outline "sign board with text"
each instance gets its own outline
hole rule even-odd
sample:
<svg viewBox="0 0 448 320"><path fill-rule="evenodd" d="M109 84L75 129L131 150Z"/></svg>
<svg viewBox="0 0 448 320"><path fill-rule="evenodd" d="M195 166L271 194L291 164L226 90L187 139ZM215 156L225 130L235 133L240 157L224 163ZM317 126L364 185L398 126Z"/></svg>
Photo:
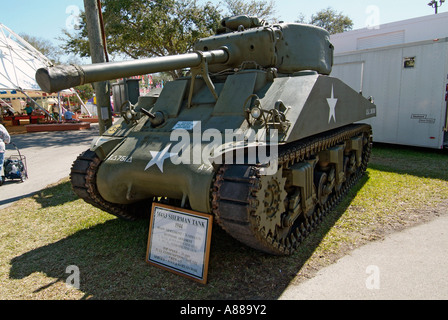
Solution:
<svg viewBox="0 0 448 320"><path fill-rule="evenodd" d="M194 280L204 284L207 282L208 265L212 228L213 216L173 207L161 204L153 204L151 220L148 241L148 246L146 262L150 264L170 271Z"/></svg>

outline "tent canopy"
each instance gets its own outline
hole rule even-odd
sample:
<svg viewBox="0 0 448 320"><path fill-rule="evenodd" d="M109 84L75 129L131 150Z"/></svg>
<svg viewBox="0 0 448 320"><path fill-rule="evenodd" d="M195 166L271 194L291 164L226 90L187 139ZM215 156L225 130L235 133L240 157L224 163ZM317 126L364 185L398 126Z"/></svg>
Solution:
<svg viewBox="0 0 448 320"><path fill-rule="evenodd" d="M29 90L41 90L35 79L36 70L43 67L47 67L52 65L52 62L18 35L4 25L0 23L0 90L12 90L16 89Z"/></svg>
<svg viewBox="0 0 448 320"><path fill-rule="evenodd" d="M29 94L24 91L38 93L41 95L46 96L41 90L35 79L36 71L40 68L52 66L52 62L40 52L6 26L0 23L0 100L2 95L17 97L16 94L19 91L28 98L32 99ZM75 95L86 109L88 114L92 115L86 107L76 91L73 89L67 89L58 93L58 95L68 96ZM52 117L46 110L37 104L38 107L45 111L48 115Z"/></svg>

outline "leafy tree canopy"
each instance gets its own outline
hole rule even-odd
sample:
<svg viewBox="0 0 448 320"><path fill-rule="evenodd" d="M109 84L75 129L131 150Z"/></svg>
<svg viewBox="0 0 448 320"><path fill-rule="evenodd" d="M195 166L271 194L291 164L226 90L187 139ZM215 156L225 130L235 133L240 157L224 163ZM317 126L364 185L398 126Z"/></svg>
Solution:
<svg viewBox="0 0 448 320"><path fill-rule="evenodd" d="M57 64L61 63L61 59L60 58L62 54L62 51L45 39L28 35L28 34L21 33L20 36L22 38L54 63Z"/></svg>
<svg viewBox="0 0 448 320"><path fill-rule="evenodd" d="M274 0L266 1L260 1L252 0L249 2L242 0L226 0L224 1L228 11L228 16L240 15L245 14L252 16L256 16L261 19L272 21L277 20L274 16L276 11L275 4Z"/></svg>
<svg viewBox="0 0 448 320"><path fill-rule="evenodd" d="M353 27L353 22L349 17L337 12L337 11L330 7L326 8L328 9L324 9L311 16L309 23L323 28L327 30L331 34L341 33L345 31L351 30Z"/></svg>
<svg viewBox="0 0 448 320"><path fill-rule="evenodd" d="M199 5L196 0L102 0L102 8L108 52L114 55L118 55L135 59L148 57L152 57L181 54L189 51L197 39L211 35L218 26L221 16L217 7L208 2L204 5ZM64 29L65 38L61 39L66 43L62 47L68 52L74 53L82 57L90 57L90 51L85 17L81 16L80 30L73 35Z"/></svg>
<svg viewBox="0 0 448 320"><path fill-rule="evenodd" d="M219 26L221 21L224 16L243 14L253 15L272 22L279 21L275 14L275 0L258 1L254 0L224 0L216 5L209 2L200 5L198 0L101 0L108 50L110 54L134 59L180 54L190 52L197 39L212 35ZM352 29L353 21L348 17L329 7L314 14L308 23L325 28L332 34ZM90 51L85 16L82 15L79 30L73 33L64 30L65 38L59 39L64 41L63 49L67 52L83 57L90 57ZM305 22L302 14L299 22ZM176 72L171 75L177 78Z"/></svg>
<svg viewBox="0 0 448 320"><path fill-rule="evenodd" d="M201 6L196 0L102 0L102 9L105 26L105 32L107 36L107 47L109 53L116 54L135 59L139 58L181 54L191 50L196 40L212 35L219 26L223 16L220 5L213 5L210 1ZM224 0L224 4L227 8L226 15L246 14L255 15L265 19L272 17L275 11L274 0L266 1L252 1L247 3L243 0ZM89 57L90 53L85 17L83 14L78 32L71 33L64 29L65 38L59 39L64 41L63 49L67 52L73 53L83 57Z"/></svg>
<svg viewBox="0 0 448 320"><path fill-rule="evenodd" d="M102 6L108 50L112 53L121 54L135 59L145 57L162 56L184 53L190 50L196 38L209 35L217 28L220 15L218 9L209 3L202 6L197 4L197 0L155 0L151 1L145 0L102 0ZM83 15L79 32L74 35L65 30L64 49L84 57L89 56L89 45L85 18Z"/></svg>

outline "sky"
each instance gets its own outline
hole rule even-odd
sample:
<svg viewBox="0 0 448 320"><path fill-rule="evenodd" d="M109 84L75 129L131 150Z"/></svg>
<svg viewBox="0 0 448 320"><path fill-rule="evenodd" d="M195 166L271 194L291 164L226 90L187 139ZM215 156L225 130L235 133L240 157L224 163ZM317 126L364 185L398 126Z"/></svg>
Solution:
<svg viewBox="0 0 448 320"><path fill-rule="evenodd" d="M277 17L286 22L294 22L302 14L308 19L315 13L322 9L330 7L350 17L354 22L354 29L359 29L370 26L414 18L434 14L434 9L428 6L429 0L339 0L322 0L318 1L302 0L275 0ZM18 34L23 33L50 41L57 45L61 43L57 38L63 36L62 29L72 30L78 12L84 9L84 0L0 0L0 22ZM448 11L448 1L439 8L440 13ZM219 0L210 0L214 3L219 3ZM207 0L197 0L202 3Z"/></svg>

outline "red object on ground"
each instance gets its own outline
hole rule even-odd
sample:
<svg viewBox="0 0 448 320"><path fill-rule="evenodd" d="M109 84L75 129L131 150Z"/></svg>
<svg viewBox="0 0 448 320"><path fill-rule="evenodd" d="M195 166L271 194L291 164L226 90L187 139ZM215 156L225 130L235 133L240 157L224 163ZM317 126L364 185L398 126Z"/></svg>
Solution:
<svg viewBox="0 0 448 320"><path fill-rule="evenodd" d="M85 130L90 129L90 123L85 122L82 122L78 123L66 123L44 124L36 124L28 125L26 126L27 132L37 132L58 131L79 130Z"/></svg>

